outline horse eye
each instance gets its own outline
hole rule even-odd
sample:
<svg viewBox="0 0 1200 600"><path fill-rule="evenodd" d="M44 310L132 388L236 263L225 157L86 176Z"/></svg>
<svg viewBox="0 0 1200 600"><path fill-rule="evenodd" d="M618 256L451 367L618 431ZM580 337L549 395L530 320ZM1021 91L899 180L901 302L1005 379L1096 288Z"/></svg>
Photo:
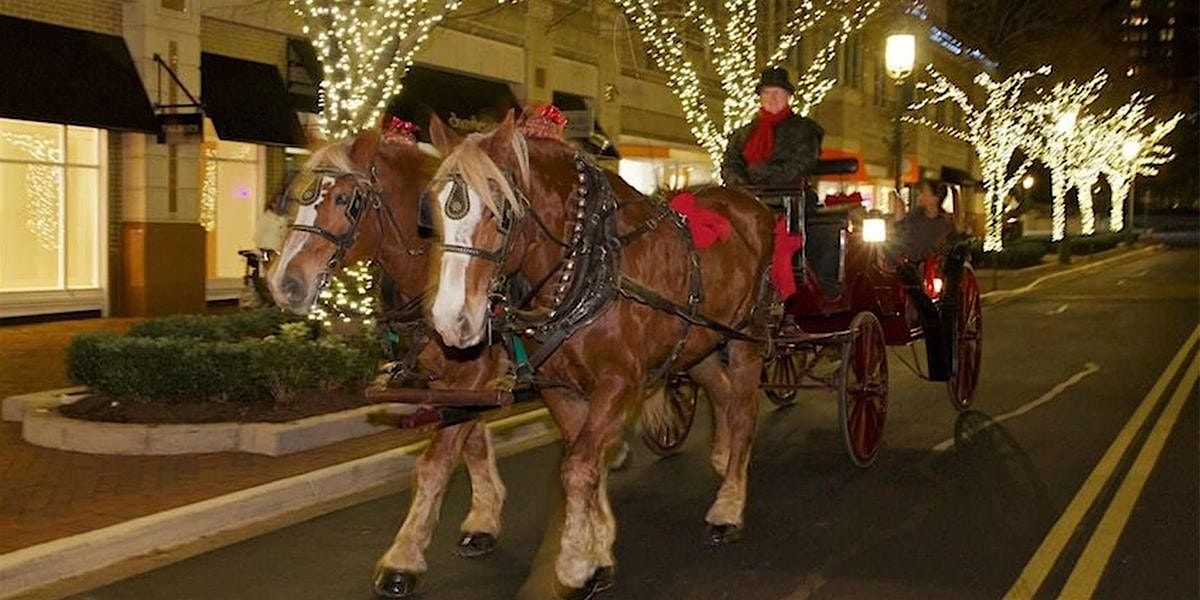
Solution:
<svg viewBox="0 0 1200 600"><path fill-rule="evenodd" d="M344 193L338 193L335 197L335 204L339 206L345 206L348 202L347 195Z"/></svg>

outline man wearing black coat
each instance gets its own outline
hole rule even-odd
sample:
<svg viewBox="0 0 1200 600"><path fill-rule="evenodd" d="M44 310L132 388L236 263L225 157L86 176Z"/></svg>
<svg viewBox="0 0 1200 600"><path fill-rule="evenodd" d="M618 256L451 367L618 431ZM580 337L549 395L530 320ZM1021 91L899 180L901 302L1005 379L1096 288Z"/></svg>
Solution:
<svg viewBox="0 0 1200 600"><path fill-rule="evenodd" d="M721 168L722 179L726 185L745 186L799 184L802 178L809 176L817 165L824 131L815 121L792 113L788 102L795 89L786 70L779 67L771 67L763 70L755 90L760 97L760 110L752 121L734 132L729 139Z"/></svg>

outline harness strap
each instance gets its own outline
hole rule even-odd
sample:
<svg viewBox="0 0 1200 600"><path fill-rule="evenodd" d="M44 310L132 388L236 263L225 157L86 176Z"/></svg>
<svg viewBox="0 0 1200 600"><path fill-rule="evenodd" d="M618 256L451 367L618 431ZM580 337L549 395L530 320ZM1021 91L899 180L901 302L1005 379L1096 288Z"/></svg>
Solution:
<svg viewBox="0 0 1200 600"><path fill-rule="evenodd" d="M766 339L745 334L702 314L690 311L679 305L665 298L638 282L626 276L621 275L619 290L622 296L643 304L660 311L667 312L695 325L711 329L734 339L759 343L766 343Z"/></svg>

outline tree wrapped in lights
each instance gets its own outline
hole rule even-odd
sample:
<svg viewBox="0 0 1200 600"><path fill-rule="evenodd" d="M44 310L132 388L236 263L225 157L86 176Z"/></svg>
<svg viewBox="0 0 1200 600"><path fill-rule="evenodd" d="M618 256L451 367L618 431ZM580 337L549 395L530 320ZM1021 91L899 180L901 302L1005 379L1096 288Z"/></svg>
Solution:
<svg viewBox="0 0 1200 600"><path fill-rule="evenodd" d="M400 90L402 77L433 28L460 6L462 0L374 0L370 2L325 0L291 0L293 8L302 19L304 33L312 39L317 55L323 66L324 76L321 86L322 115L319 121L326 136L334 139L356 134L377 124L386 105ZM501 5L515 0L500 0Z"/></svg>
<svg viewBox="0 0 1200 600"><path fill-rule="evenodd" d="M758 60L759 30L757 0L725 0L719 10L709 10L710 4L699 0L615 0L630 22L636 27L651 58L667 76L668 85L679 100L692 134L709 155L714 167L718 171L729 135L752 116L758 105L754 90L761 68L782 62L804 35L819 26L832 22L836 24L830 37L801 75L793 102L798 113L804 116L821 101L837 80L825 75L828 65L849 35L861 28L880 7L882 0L831 0L817 8L812 0L804 0L777 34L777 48L763 65ZM702 69L684 51L684 31L698 30L708 42L714 55L714 65L724 96L721 115L712 115L701 82Z"/></svg>
<svg viewBox="0 0 1200 600"><path fill-rule="evenodd" d="M1102 140L1097 143L1096 170L1104 175L1108 182L1111 192L1110 230L1117 231L1124 229L1124 205L1126 201L1135 201L1129 195L1134 178L1139 175L1150 177L1158 175L1158 167L1174 159L1170 147L1160 143L1176 126L1183 116L1180 112L1167 121L1160 121L1147 114L1151 97L1135 95L1130 102L1105 115Z"/></svg>
<svg viewBox="0 0 1200 600"><path fill-rule="evenodd" d="M1057 83L1049 90L1040 88L1036 91L1037 101L1029 103L1029 109L1025 114L1029 124L1022 147L1027 154L1043 162L1050 172L1052 195L1052 241L1060 241L1066 234L1066 194L1081 177L1085 177L1096 157L1094 144L1098 119L1081 113L1099 98L1100 91L1107 82L1108 76L1103 70L1084 83L1072 80ZM1091 205L1091 185L1079 187L1082 232L1087 236L1094 232L1094 216Z"/></svg>
<svg viewBox="0 0 1200 600"><path fill-rule="evenodd" d="M379 304L372 264L368 261L359 261L353 265L346 266L338 274L331 276L328 284L319 292L317 300L308 314L308 318L327 328L337 325L359 323L366 329L374 328L376 312Z"/></svg>
<svg viewBox="0 0 1200 600"><path fill-rule="evenodd" d="M986 193L985 202L987 228L984 244L984 251L1000 251L1002 247L1002 221L1005 197L1018 183L1030 164L1028 158L1010 175L1008 167L1015 152L1029 137L1028 103L1021 100L1022 92L1025 82L1034 76L1050 74L1050 67L1043 67L1035 71L1018 72L1001 81L995 81L986 73L979 74L973 81L985 93L982 104L973 103L967 93L930 65L925 68L930 80L917 82L917 90L924 96L908 107L910 113L904 117L906 121L924 125L940 133L947 134L967 142L974 148L979 161ZM926 107L941 102L952 102L958 105L964 116L965 128L958 128L937 123L915 113Z"/></svg>

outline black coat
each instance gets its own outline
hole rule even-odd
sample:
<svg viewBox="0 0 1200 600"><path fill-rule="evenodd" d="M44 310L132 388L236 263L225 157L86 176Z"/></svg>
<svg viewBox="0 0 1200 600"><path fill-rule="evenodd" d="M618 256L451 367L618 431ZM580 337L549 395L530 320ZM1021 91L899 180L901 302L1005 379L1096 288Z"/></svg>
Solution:
<svg viewBox="0 0 1200 600"><path fill-rule="evenodd" d="M812 119L796 115L792 115L776 125L774 130L775 140L771 157L753 167L748 166L743 156L743 151L755 125L755 120L735 131L729 139L721 168L722 179L725 185L785 185L797 183L804 177L811 175L819 159L824 130Z"/></svg>

